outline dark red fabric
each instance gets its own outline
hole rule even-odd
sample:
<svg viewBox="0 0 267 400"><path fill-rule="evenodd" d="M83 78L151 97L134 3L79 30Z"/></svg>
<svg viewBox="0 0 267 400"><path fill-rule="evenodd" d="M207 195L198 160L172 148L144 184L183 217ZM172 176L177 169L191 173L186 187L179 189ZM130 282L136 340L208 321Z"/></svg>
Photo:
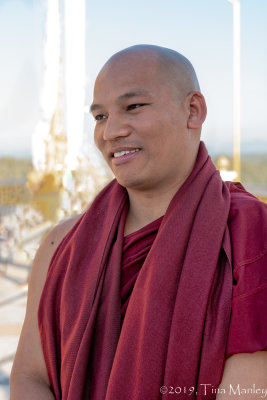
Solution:
<svg viewBox="0 0 267 400"><path fill-rule="evenodd" d="M249 353L267 349L267 315L266 311L267 297L267 205L260 202L242 188L232 184L230 188L231 190L231 205L228 224L230 232L233 252L233 275L234 281L231 319L227 349L227 357L236 353Z"/></svg>
<svg viewBox="0 0 267 400"><path fill-rule="evenodd" d="M243 189L233 203L230 213L230 236L234 236L231 232L233 221L235 226L240 222L236 215L236 211L240 214L244 208L241 204L244 200L249 200L251 204L249 208L246 205L246 215L241 216L248 240L250 245L244 244L252 254L239 261L234 267L234 276L232 309L227 347L226 358L234 354L243 353L251 353L263 350L267 350L267 320L266 315L267 293L267 250L264 243L256 244L260 241L254 238L262 239L267 233L262 230L264 218L260 216L255 215L256 210L255 201L251 202L248 194ZM122 263L121 292L122 307L121 312L123 321L134 285L139 272L156 236L163 217L161 217L148 225L129 235L124 238ZM231 192L236 192L236 183L231 186ZM237 238L237 243L241 242ZM236 244L235 239L232 244Z"/></svg>
<svg viewBox="0 0 267 400"><path fill-rule="evenodd" d="M163 217L160 217L151 223L137 231L130 234L124 237L122 253L122 260L121 283L121 311L122 323L124 318L130 298L135 282L150 249L154 241Z"/></svg>
<svg viewBox="0 0 267 400"><path fill-rule="evenodd" d="M121 329L120 275L124 225L128 207L127 192L114 180L98 196L90 208L62 241L52 260L40 302L38 316L41 339L52 389L57 399L75 400L79 399L110 400L173 399L173 393L161 394L160 387L164 385L168 388L178 386L186 388L180 399L214 399L215 395L208 390L218 386L222 378L230 316L232 292L232 260L230 236L227 224L230 206L230 194L226 184L221 179L210 159L202 142L197 160L191 174L172 200L163 219L156 238L137 278L128 306L127 312ZM194 387L198 396L189 394L189 387ZM202 384L211 384L205 394Z"/></svg>

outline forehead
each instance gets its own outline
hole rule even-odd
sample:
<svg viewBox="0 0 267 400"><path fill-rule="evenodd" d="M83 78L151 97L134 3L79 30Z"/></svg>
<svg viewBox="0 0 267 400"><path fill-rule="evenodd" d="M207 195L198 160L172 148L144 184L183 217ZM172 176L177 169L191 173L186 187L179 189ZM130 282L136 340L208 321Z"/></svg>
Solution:
<svg viewBox="0 0 267 400"><path fill-rule="evenodd" d="M111 95L120 95L134 88L139 88L141 93L143 90L152 93L159 91L162 87L167 86L162 77L158 63L155 57L142 57L128 56L126 57L122 57L118 59L112 60L107 63L100 72L96 80L94 90L94 97Z"/></svg>

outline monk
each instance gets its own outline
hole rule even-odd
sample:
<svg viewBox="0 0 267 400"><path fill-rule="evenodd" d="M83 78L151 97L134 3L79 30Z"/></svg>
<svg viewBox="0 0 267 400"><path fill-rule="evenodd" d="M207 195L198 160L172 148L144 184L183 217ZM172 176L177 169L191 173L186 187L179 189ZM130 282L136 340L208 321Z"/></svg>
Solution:
<svg viewBox="0 0 267 400"><path fill-rule="evenodd" d="M100 72L96 80L91 111L95 119L95 143L116 177L100 193L84 213L60 224L48 234L37 253L32 267L26 315L11 375L11 400L26 399L100 400L213 399L259 399L267 396L267 207L238 184L222 181L200 138L202 126L206 116L206 104L192 65L184 56L170 49L149 45L137 45L121 51L110 58Z"/></svg>

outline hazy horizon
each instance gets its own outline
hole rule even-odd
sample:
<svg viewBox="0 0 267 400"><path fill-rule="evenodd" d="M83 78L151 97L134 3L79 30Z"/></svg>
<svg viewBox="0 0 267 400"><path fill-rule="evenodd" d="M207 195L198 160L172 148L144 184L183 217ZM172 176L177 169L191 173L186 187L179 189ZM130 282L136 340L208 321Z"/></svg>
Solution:
<svg viewBox="0 0 267 400"><path fill-rule="evenodd" d="M167 0L163 2L148 0L144 3L140 0L130 4L121 0L102 0L101 11L97 2L86 2L86 74L85 79L86 107L91 103L94 80L103 63L115 52L125 47L138 43L151 43L171 48L180 52L190 59L196 69L202 91L206 99L208 108L208 116L203 128L203 139L211 153L225 152L232 153L232 82L232 28L233 8L229 0ZM0 0L0 37L5 39L0 41L1 63L0 85L1 89L0 108L0 155L31 156L31 138L40 118L40 101L43 85L43 77L46 10L47 0ZM267 27L267 3L260 0L240 0L241 8L241 152L267 152L267 98L266 94L267 80ZM84 133L92 142L93 124L89 117L85 114ZM63 55L63 79L64 77L64 53Z"/></svg>

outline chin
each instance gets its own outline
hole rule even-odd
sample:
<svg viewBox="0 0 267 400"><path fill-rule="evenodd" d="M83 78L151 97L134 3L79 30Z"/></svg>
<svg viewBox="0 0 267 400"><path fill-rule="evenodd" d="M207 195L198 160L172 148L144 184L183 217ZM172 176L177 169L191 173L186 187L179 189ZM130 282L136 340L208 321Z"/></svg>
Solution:
<svg viewBox="0 0 267 400"><path fill-rule="evenodd" d="M148 180L141 179L136 177L136 179L130 178L128 177L123 179L122 177L116 177L117 180L120 185L122 186L127 190L146 191L151 189L151 182L146 181Z"/></svg>
<svg viewBox="0 0 267 400"><path fill-rule="evenodd" d="M128 176L122 176L122 174L114 174L116 179L120 185L126 188L127 189L134 188L135 186L139 186L141 180L136 177L133 176L129 174L126 175Z"/></svg>
<svg viewBox="0 0 267 400"><path fill-rule="evenodd" d="M127 189L133 189L137 186L139 186L138 183L137 183L130 179L123 179L116 177L117 180L120 185Z"/></svg>

